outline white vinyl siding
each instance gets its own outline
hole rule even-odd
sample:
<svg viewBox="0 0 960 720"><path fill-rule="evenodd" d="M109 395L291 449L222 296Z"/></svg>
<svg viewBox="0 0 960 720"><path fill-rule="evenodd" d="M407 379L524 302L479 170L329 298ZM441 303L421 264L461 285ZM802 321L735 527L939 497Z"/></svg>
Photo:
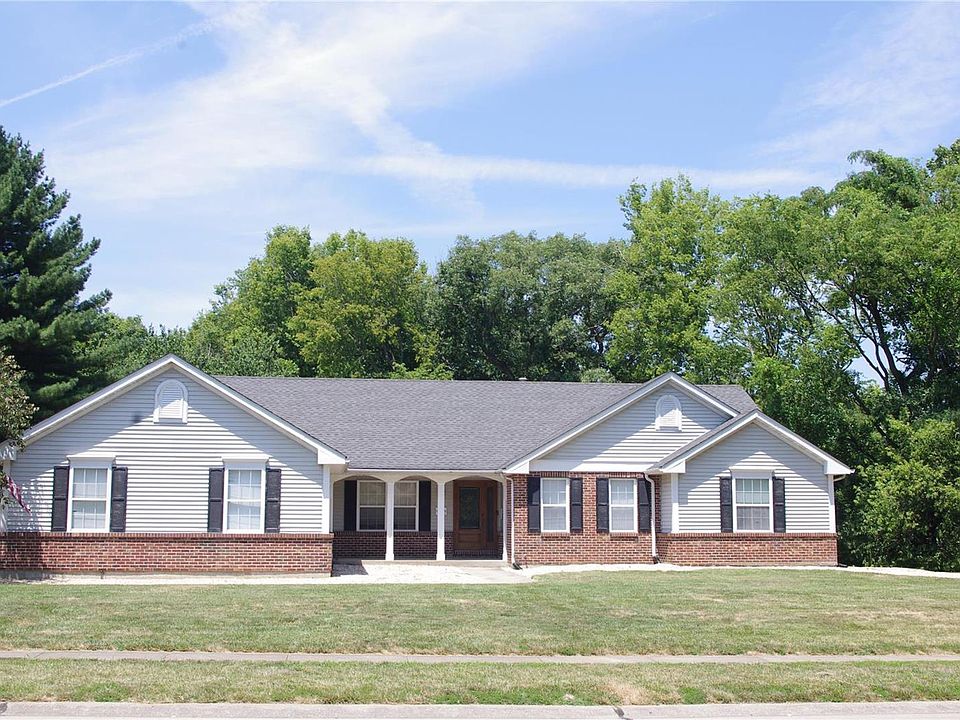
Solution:
<svg viewBox="0 0 960 720"><path fill-rule="evenodd" d="M569 478L541 478L541 532L569 532Z"/></svg>
<svg viewBox="0 0 960 720"><path fill-rule="evenodd" d="M768 477L773 473L785 479L786 529L788 533L831 532L829 489L822 462L811 457L756 424L747 426L686 463L686 473L678 476L679 527L672 532L720 532L719 474L732 471L735 477Z"/></svg>
<svg viewBox="0 0 960 720"><path fill-rule="evenodd" d="M207 532L209 468L222 467L224 457L269 456L271 466L281 469L281 532L320 532L323 501L322 467L317 464L317 452L298 443L182 373L172 369L137 386L25 448L11 465L14 479L24 487L25 499L33 511L28 514L15 507L6 509L10 530L50 530L52 498L53 468L64 463L68 455L91 454L115 456L117 465L129 468L126 525L127 532ZM158 383L167 379L180 380L187 389L189 404L187 424L154 423L153 414Z"/></svg>
<svg viewBox="0 0 960 720"><path fill-rule="evenodd" d="M613 471L620 470L643 470L727 420L729 416L705 405L701 400L673 388L669 388L651 394L564 444L542 458L531 462L531 472L552 470L567 472ZM681 430L657 431L657 404L664 395L673 395L681 402L683 415Z"/></svg>
<svg viewBox="0 0 960 720"><path fill-rule="evenodd" d="M637 479L611 478L609 482L609 529L611 533L624 532L637 532L638 513L637 504Z"/></svg>

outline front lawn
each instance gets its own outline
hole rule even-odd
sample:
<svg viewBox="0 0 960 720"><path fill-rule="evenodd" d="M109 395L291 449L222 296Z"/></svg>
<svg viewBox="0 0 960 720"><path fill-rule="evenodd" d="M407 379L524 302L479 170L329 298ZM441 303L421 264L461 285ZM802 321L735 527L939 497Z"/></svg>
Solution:
<svg viewBox="0 0 960 720"><path fill-rule="evenodd" d="M0 696L8 701L241 702L368 703L607 704L661 704L694 703L931 700L960 700L960 663L924 662L895 663L863 662L842 664L790 663L771 665L567 665L466 663L435 665L407 663L258 663L0 660Z"/></svg>
<svg viewBox="0 0 960 720"><path fill-rule="evenodd" d="M88 586L9 584L0 586L0 648L215 650L264 651L569 654L729 654L749 652L855 654L960 652L960 582L946 579L881 576L824 571L712 570L680 573L629 572L552 575L526 585L457 586L445 585L213 586Z"/></svg>

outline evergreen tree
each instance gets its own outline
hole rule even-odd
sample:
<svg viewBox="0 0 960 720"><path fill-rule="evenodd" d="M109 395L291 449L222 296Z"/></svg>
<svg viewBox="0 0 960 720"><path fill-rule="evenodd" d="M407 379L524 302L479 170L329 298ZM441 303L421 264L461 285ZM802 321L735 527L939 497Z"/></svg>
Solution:
<svg viewBox="0 0 960 720"><path fill-rule="evenodd" d="M47 416L87 395L102 385L102 372L94 358L83 353L81 341L96 331L103 319L103 310L110 297L109 291L101 291L84 300L81 296L91 271L89 261L99 247L98 239L84 241L79 215L58 223L70 196L65 192L57 192L54 181L45 175L43 153L34 153L19 136L11 136L0 126L0 346L13 356L24 372L23 382L41 417Z"/></svg>

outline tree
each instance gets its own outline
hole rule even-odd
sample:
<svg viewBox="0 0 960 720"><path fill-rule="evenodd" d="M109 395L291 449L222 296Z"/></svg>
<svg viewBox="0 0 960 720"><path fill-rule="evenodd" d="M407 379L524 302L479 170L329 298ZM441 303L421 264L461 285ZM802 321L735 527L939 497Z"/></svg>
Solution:
<svg viewBox="0 0 960 720"><path fill-rule="evenodd" d="M882 459L862 468L863 480L856 495L852 523L858 555L866 564L885 565L890 564L936 570L960 571L960 413L951 411L917 421L891 419L890 443Z"/></svg>
<svg viewBox="0 0 960 720"><path fill-rule="evenodd" d="M11 356L0 354L0 407L4 408L0 416L0 442L7 442L15 448L22 448L22 434L29 426L36 409L29 399L21 384L24 374ZM2 464L0 464L0 508L14 498L20 498L16 487L3 471Z"/></svg>
<svg viewBox="0 0 960 720"><path fill-rule="evenodd" d="M665 180L649 189L639 184L632 185L620 201L631 236L624 251L623 266L613 273L606 288L616 307L610 326L614 337L607 362L618 380L642 381L667 371L683 373L694 381L721 381L738 377L742 359L732 348L723 348L709 332L720 267L719 235L725 204L705 190L695 190L688 179L682 176L674 180Z"/></svg>
<svg viewBox="0 0 960 720"><path fill-rule="evenodd" d="M433 345L427 322L427 312L431 283L425 265L420 261L413 243L400 239L371 240L362 232L350 231L344 235L334 234L313 250L308 289L302 293L289 324L305 366L318 375L340 377L384 377L395 371L398 365L411 370L430 360L429 352Z"/></svg>
<svg viewBox="0 0 960 720"><path fill-rule="evenodd" d="M78 215L59 222L70 196L65 192L57 192L53 180L45 176L43 154L33 152L19 136L11 136L0 127L0 345L13 355L24 372L23 382L41 417L45 417L85 396L103 384L103 376L97 358L83 355L80 341L98 331L103 321L103 311L110 297L109 291L99 292L85 299L80 298L91 272L89 262L99 247L99 239L85 240Z"/></svg>
<svg viewBox="0 0 960 720"><path fill-rule="evenodd" d="M610 341L608 319L612 310L602 290L606 278L619 260L620 243L595 245L582 236L553 235L542 240L535 235L506 234L485 239L460 238L436 272L437 296L433 319L439 338L439 355L459 379L516 379L577 380L583 371L601 365Z"/></svg>

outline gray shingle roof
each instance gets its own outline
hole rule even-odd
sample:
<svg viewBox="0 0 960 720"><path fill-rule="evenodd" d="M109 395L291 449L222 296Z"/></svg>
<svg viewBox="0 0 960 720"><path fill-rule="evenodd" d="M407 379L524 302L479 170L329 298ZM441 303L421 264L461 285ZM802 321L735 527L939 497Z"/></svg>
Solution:
<svg viewBox="0 0 960 720"><path fill-rule="evenodd" d="M352 468L412 470L496 470L577 426L643 386L638 384L531 382L229 377L217 377L221 382L346 456ZM740 413L757 407L741 387L705 385L700 388Z"/></svg>

